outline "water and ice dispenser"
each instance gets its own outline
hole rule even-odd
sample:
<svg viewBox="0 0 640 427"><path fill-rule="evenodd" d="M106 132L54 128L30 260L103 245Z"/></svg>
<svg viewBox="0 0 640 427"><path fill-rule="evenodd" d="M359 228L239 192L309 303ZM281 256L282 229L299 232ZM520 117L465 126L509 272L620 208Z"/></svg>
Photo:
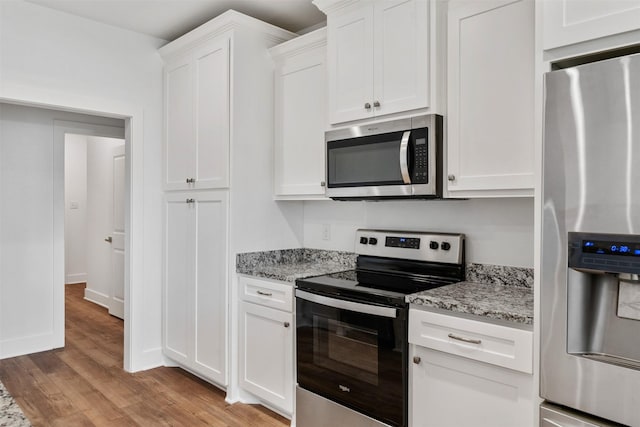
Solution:
<svg viewBox="0 0 640 427"><path fill-rule="evenodd" d="M568 241L567 314L567 351L571 354L635 369L640 370L640 235L630 235L570 232Z"/></svg>

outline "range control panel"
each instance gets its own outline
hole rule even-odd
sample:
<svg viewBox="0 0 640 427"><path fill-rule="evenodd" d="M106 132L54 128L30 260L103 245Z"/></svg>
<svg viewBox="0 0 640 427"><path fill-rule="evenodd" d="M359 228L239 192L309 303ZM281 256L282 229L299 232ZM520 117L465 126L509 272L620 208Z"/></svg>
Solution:
<svg viewBox="0 0 640 427"><path fill-rule="evenodd" d="M356 253L360 255L378 256L394 258L458 264L462 262L464 249L464 234L424 232L408 232L385 230L358 229L356 233Z"/></svg>

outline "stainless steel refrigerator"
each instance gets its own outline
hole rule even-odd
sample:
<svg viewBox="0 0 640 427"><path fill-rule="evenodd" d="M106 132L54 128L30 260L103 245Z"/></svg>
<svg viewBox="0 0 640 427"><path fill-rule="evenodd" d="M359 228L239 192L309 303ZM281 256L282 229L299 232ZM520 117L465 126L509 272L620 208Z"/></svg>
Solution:
<svg viewBox="0 0 640 427"><path fill-rule="evenodd" d="M546 401L541 407L540 426L598 426L619 425L640 426L640 53L550 72L545 75L543 182L543 212L541 290L541 397Z"/></svg>

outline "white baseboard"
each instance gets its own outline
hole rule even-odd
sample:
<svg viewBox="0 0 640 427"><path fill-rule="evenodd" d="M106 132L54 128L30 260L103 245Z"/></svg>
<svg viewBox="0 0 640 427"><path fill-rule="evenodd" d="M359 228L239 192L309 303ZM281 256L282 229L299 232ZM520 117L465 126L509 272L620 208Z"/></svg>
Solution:
<svg viewBox="0 0 640 427"><path fill-rule="evenodd" d="M54 332L43 334L41 334L0 341L0 359L2 359L50 350L61 347L56 345L56 338Z"/></svg>
<svg viewBox="0 0 640 427"><path fill-rule="evenodd" d="M165 359L162 352L162 349L159 347L152 349L144 350L136 356L134 355L131 363L130 372L137 372L155 368L162 366L165 366Z"/></svg>
<svg viewBox="0 0 640 427"><path fill-rule="evenodd" d="M65 284L71 284L86 283L87 281L87 273L77 273L73 274L67 274L65 277Z"/></svg>
<svg viewBox="0 0 640 427"><path fill-rule="evenodd" d="M99 292L92 290L88 288L85 288L85 292L84 299L91 302L106 308L109 309L109 296Z"/></svg>

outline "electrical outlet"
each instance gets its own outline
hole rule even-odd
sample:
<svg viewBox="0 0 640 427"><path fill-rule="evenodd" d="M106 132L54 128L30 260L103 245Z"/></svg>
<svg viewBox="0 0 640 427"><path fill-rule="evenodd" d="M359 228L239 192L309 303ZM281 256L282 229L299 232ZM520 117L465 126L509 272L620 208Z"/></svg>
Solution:
<svg viewBox="0 0 640 427"><path fill-rule="evenodd" d="M329 241L331 238L331 228L329 224L323 224L322 227L322 239L326 241Z"/></svg>

